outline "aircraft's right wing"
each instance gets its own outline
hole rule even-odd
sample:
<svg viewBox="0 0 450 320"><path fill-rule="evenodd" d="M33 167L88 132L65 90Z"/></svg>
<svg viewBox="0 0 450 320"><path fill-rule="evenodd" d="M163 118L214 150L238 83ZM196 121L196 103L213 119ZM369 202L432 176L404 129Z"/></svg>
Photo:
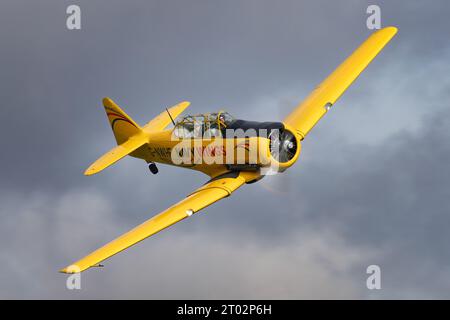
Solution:
<svg viewBox="0 0 450 320"><path fill-rule="evenodd" d="M214 178L183 200L131 230L71 265L59 271L65 273L77 273L97 265L104 260L120 252L154 234L186 218L219 200L228 196L246 182L256 179L259 174L255 172L243 172L236 174L227 174Z"/></svg>
<svg viewBox="0 0 450 320"><path fill-rule="evenodd" d="M387 27L375 32L357 49L327 78L318 86L311 93L283 122L288 125L294 128L301 137L303 139L313 127L368 65L392 38L397 32L397 28L393 27Z"/></svg>

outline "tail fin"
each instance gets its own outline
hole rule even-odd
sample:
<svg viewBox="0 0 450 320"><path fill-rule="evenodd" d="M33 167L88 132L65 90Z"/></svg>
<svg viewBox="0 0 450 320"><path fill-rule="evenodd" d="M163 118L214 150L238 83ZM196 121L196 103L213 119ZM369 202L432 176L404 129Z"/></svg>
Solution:
<svg viewBox="0 0 450 320"><path fill-rule="evenodd" d="M118 105L113 102L110 98L107 97L103 99L103 104L113 132L118 145L122 144L132 136L141 133L142 130L140 126L129 117Z"/></svg>

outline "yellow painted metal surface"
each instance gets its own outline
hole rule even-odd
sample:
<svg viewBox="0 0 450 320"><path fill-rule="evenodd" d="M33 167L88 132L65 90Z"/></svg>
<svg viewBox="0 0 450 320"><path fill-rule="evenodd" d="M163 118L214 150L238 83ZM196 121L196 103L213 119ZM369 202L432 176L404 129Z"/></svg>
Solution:
<svg viewBox="0 0 450 320"><path fill-rule="evenodd" d="M172 123L172 120L179 116L190 104L190 102L184 101L172 107L168 108L169 113L166 111L164 111L157 116L146 124L142 129L146 132L152 132L164 130L166 127ZM171 115L172 119L170 119ZM169 115L170 112L170 116Z"/></svg>
<svg viewBox="0 0 450 320"><path fill-rule="evenodd" d="M103 103L105 110L107 116L113 131L116 140L119 145L125 142L129 138L134 135L139 134L141 130L140 126L129 116L110 98L107 97L103 99Z"/></svg>
<svg viewBox="0 0 450 320"><path fill-rule="evenodd" d="M285 118L284 123L296 129L298 133L303 139L314 126L343 93L384 47L392 38L397 32L397 28L393 27L387 27L375 32L358 48L332 73L318 86L311 93L294 111Z"/></svg>
<svg viewBox="0 0 450 320"><path fill-rule="evenodd" d="M148 142L148 136L145 134L139 134L132 137L122 144L114 148L105 154L97 160L85 171L85 175L92 175L97 173L108 167L129 154L140 147Z"/></svg>

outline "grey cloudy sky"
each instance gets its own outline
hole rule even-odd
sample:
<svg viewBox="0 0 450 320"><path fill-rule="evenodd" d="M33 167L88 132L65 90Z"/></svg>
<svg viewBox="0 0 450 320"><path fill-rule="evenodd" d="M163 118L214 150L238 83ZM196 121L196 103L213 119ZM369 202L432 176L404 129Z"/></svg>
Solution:
<svg viewBox="0 0 450 320"><path fill-rule="evenodd" d="M450 286L450 222L450 82L449 1L287 1L197 1L31 1L9 0L0 3L0 99L2 106L0 174L0 298L444 298L449 298ZM233 195L198 214L108 260L103 270L89 270L82 275L82 291L68 291L65 287L66 276L56 271L176 202L208 179L199 173L161 165L159 175L150 175L144 162L129 158L93 177L83 177L82 171L115 143L100 102L104 95L113 98L139 123L147 122L164 108L184 100L192 101L190 111L197 113L225 108L239 118L259 120L280 120L371 33L366 27L366 7L377 3L382 9L382 25L397 25L399 33L305 140L300 161L283 175L264 179L260 184L245 186ZM82 11L82 31L67 31L65 10L69 4L79 4ZM366 268L375 263L382 269L382 290L366 290Z"/></svg>

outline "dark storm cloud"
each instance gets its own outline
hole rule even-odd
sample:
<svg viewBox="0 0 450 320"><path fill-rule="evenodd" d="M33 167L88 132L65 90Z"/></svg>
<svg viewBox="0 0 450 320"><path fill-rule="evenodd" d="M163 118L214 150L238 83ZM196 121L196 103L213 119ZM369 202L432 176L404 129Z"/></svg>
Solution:
<svg viewBox="0 0 450 320"><path fill-rule="evenodd" d="M107 297L210 297L210 281L218 288L214 297L444 297L450 285L449 257L444 247L449 241L445 228L449 206L448 160L449 153L448 62L450 51L446 40L448 1L401 1L281 1L201 1L129 2L115 1L75 1L82 7L82 31L65 30L65 9L69 2L42 1L38 2L14 1L2 2L0 13L1 66L0 80L3 117L0 133L2 137L1 176L1 260L6 270L0 277L2 297L105 297L105 292L118 292ZM160 175L149 176L143 162L127 158L101 174L87 179L81 172L92 161L113 146L114 141L101 106L101 97L111 95L138 123L145 123L168 105L190 99L192 113L225 108L237 116L262 120L281 119L370 33L365 26L367 4L381 5L383 24L399 26L399 35L363 74L306 140L301 160L283 176L264 179L260 185L245 186L234 195L188 221L131 249L129 253L114 257L103 273L92 271L86 274L83 291L75 294L64 289L64 279L54 271L174 203L207 179L200 174L162 166ZM365 267L373 262L383 269L383 290L377 295L365 291ZM129 270L126 284L122 279L125 268ZM262 266L256 273L246 268ZM175 269L182 263L183 271Z"/></svg>

